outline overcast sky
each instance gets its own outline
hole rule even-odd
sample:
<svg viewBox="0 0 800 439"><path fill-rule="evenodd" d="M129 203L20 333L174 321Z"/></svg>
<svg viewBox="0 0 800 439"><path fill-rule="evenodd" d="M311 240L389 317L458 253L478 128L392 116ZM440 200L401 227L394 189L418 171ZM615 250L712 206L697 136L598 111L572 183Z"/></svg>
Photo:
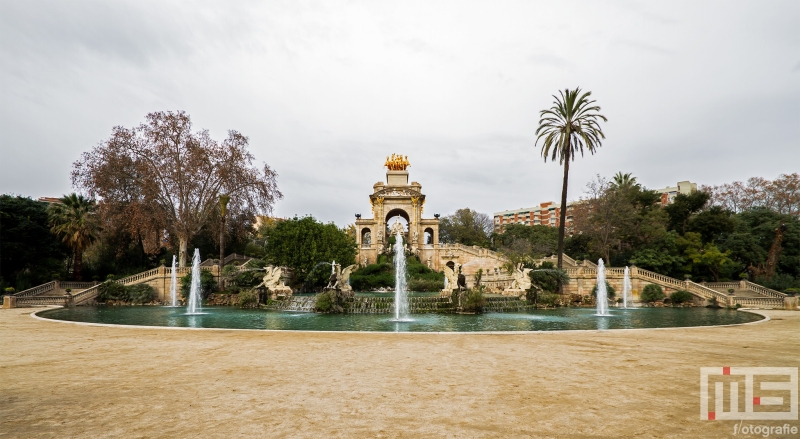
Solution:
<svg viewBox="0 0 800 439"><path fill-rule="evenodd" d="M594 175L610 176L618 171L631 172L647 187L660 188L686 179L701 184L718 184L760 176L773 179L782 173L800 172L800 1L531 1L313 2L25 1L0 2L0 192L36 197L64 195L72 190L68 173L80 154L109 137L113 125L137 126L149 111L186 110L197 129L206 128L220 141L231 128L248 135L254 156L277 171L284 198L274 207L276 216L309 215L345 226L356 212L371 216L368 197L375 182L386 179L382 163L391 152L409 156L411 179L420 182L427 197L426 217L467 206L489 214L560 199L562 170L557 163L544 162L534 141L539 111L549 107L557 90L579 86L592 92L608 121L603 127L607 137L597 155L580 158L571 165L569 199L577 199Z"/></svg>

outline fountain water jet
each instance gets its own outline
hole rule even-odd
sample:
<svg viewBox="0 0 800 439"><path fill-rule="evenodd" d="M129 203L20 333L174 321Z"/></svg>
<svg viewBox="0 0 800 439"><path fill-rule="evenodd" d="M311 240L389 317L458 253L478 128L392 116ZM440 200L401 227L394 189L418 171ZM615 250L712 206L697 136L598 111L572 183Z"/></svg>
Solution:
<svg viewBox="0 0 800 439"><path fill-rule="evenodd" d="M612 315L608 311L608 306L606 280L604 262L602 258L598 260L596 284L596 316L608 316Z"/></svg>
<svg viewBox="0 0 800 439"><path fill-rule="evenodd" d="M200 264L201 262L199 249L196 248L193 256L192 265L190 292L187 307L187 314L191 315L202 314L198 311L201 309L201 297L202 289Z"/></svg>
<svg viewBox="0 0 800 439"><path fill-rule="evenodd" d="M395 317L392 321L399 322L408 322L412 321L408 314L407 282L406 263L402 235L398 229L394 246L395 290Z"/></svg>
<svg viewBox="0 0 800 439"><path fill-rule="evenodd" d="M632 286L631 284L629 268L626 266L624 271L623 288L623 308L628 308L629 298L632 292ZM631 298L631 306L632 304L632 296Z"/></svg>
<svg viewBox="0 0 800 439"><path fill-rule="evenodd" d="M177 282L176 255L173 255L171 271L171 281L170 286L171 306L173 307L178 307L177 294Z"/></svg>

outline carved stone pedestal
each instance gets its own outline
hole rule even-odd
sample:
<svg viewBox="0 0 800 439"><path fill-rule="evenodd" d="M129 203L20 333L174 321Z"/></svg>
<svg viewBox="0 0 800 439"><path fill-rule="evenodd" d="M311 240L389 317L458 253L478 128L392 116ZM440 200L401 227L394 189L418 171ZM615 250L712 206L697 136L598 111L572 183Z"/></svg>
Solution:
<svg viewBox="0 0 800 439"><path fill-rule="evenodd" d="M502 293L503 296L511 296L511 297L515 296L521 298L519 299L524 299L526 296L526 291L521 289L517 289L507 288L509 289L505 289Z"/></svg>
<svg viewBox="0 0 800 439"><path fill-rule="evenodd" d="M278 285L280 286L273 287L268 290L270 294L270 299L273 300L283 299L292 297L293 293L292 289L290 287L283 285Z"/></svg>

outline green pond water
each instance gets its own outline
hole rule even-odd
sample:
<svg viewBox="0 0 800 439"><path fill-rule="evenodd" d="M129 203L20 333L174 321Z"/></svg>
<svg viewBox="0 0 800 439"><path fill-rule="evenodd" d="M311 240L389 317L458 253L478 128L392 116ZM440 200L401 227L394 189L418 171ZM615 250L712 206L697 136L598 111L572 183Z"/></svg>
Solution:
<svg viewBox="0 0 800 439"><path fill-rule="evenodd" d="M153 306L98 306L54 309L39 313L41 317L51 319L108 324L203 328L335 331L421 332L528 331L589 330L706 326L745 323L760 320L762 316L750 313L724 309L690 308L659 308L611 309L611 317L597 317L593 308L561 308L550 310L535 310L517 313L488 313L472 315L442 314L426 314L412 315L413 322L391 322L392 316L387 314L332 315L254 310L246 310L230 307L207 307L202 309L203 315L186 315L185 308L177 308Z"/></svg>

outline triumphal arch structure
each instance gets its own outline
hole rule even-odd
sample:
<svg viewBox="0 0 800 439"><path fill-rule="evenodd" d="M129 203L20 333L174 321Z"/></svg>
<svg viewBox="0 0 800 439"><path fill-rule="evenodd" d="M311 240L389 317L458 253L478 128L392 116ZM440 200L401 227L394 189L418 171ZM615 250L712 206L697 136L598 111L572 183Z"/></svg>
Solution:
<svg viewBox="0 0 800 439"><path fill-rule="evenodd" d="M420 260L434 270L439 270L440 261L438 257L439 243L439 217L423 218L426 196L421 192L422 186L417 182L409 182L408 168L410 164L407 157L393 154L384 164L386 168L386 180L373 184L373 192L369 197L373 219L357 217L356 224L359 253L357 261L363 265L375 263L379 255L387 252L391 234L389 220L399 217L406 221L403 239L406 249L418 256Z"/></svg>
<svg viewBox="0 0 800 439"><path fill-rule="evenodd" d="M444 266L459 269L466 275L471 275L482 269L484 274L491 276L499 273L501 266L508 261L502 255L487 249L457 244L441 244L439 237L439 220L438 215L428 218L423 218L426 197L422 192L422 186L417 182L409 182L408 168L410 164L407 157L394 154L383 163L386 169L386 180L373 184L373 192L369 197L373 218L357 218L356 223L358 250L357 262L363 266L377 262L378 255L390 253L389 240L394 232L390 229L398 217L404 220L402 236L406 251L418 256L421 262L436 271L442 271ZM400 227L395 225L394 230Z"/></svg>

